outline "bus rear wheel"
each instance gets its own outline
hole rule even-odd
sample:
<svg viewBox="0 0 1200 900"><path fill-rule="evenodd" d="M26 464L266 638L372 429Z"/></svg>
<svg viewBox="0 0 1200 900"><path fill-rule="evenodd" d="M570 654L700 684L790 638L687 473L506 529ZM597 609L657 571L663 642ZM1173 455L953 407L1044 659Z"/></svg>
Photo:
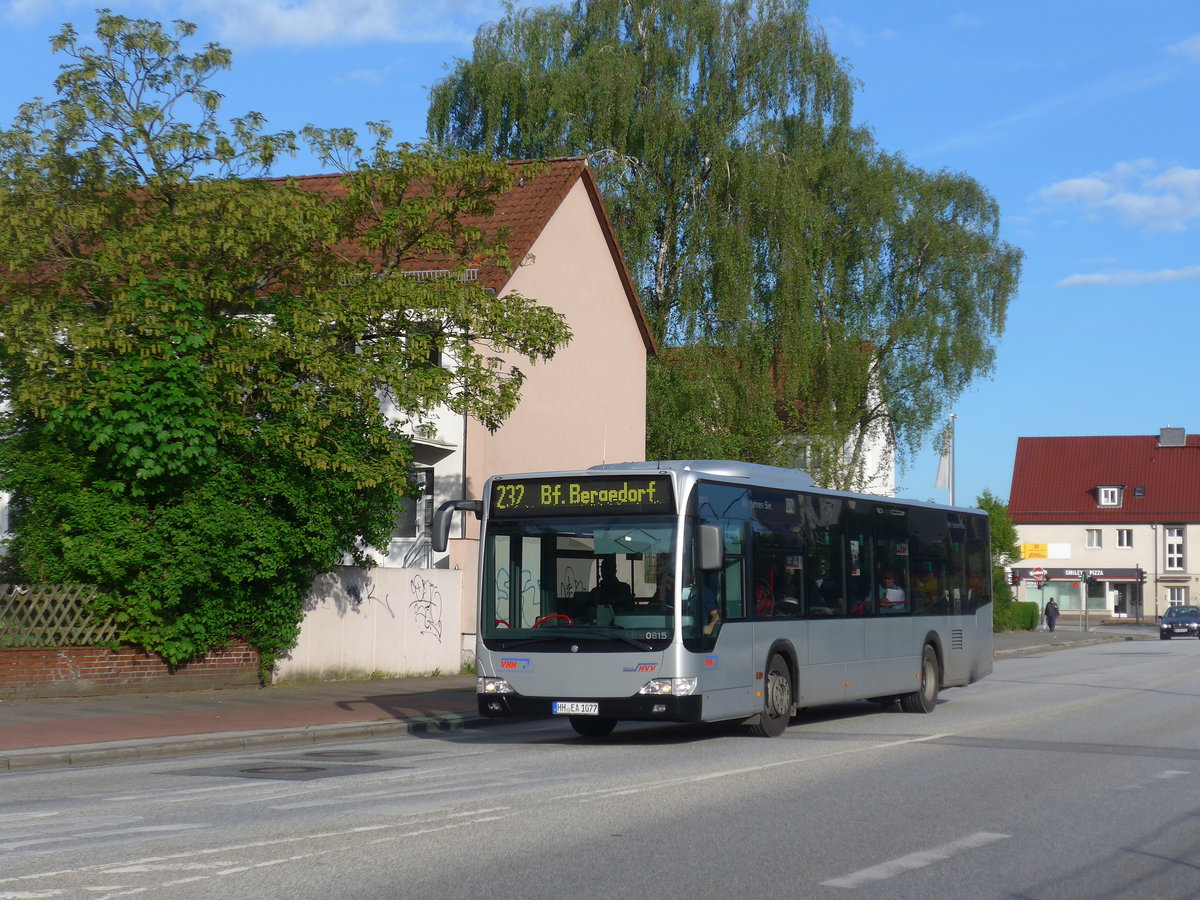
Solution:
<svg viewBox="0 0 1200 900"><path fill-rule="evenodd" d="M936 652L932 646L926 645L923 652L920 675L920 686L917 691L903 695L900 699L901 707L905 712L916 713L929 713L933 711L937 703L940 681Z"/></svg>
<svg viewBox="0 0 1200 900"><path fill-rule="evenodd" d="M790 668L780 654L772 654L765 673L763 690L764 707L756 722L751 725L751 731L755 736L774 737L781 735L787 727L794 708Z"/></svg>
<svg viewBox="0 0 1200 900"><path fill-rule="evenodd" d="M570 716L569 721L574 730L581 736L588 737L604 737L608 735L614 730L617 720L613 718L588 716Z"/></svg>

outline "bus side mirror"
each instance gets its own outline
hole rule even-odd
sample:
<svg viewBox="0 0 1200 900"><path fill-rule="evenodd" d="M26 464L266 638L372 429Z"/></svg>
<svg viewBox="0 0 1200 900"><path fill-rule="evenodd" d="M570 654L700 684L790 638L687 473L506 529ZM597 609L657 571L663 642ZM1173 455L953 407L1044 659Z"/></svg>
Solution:
<svg viewBox="0 0 1200 900"><path fill-rule="evenodd" d="M434 552L445 552L448 544L448 535L454 511L462 510L474 512L477 519L482 517L482 500L465 500L461 499L444 502L440 505L434 516L431 539L432 548Z"/></svg>
<svg viewBox="0 0 1200 900"><path fill-rule="evenodd" d="M724 544L722 532L720 526L709 524L702 524L697 527L697 552L699 569L706 572L719 571L723 568L724 560Z"/></svg>

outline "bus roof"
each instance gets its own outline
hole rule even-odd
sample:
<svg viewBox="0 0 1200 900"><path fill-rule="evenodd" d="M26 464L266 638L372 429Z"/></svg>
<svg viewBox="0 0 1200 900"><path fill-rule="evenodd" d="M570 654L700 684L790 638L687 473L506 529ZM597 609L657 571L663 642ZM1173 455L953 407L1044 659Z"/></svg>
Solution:
<svg viewBox="0 0 1200 900"><path fill-rule="evenodd" d="M658 460L611 463L593 466L583 470L530 473L506 473L492 478L499 480L518 479L534 476L562 476L570 473L583 474L647 473L651 472L672 473L683 482L711 478L746 481L761 486L788 490L814 492L834 496L869 499L899 504L982 512L972 507L951 506L912 499L834 490L816 486L810 475L802 470L731 460L698 459L694 460Z"/></svg>

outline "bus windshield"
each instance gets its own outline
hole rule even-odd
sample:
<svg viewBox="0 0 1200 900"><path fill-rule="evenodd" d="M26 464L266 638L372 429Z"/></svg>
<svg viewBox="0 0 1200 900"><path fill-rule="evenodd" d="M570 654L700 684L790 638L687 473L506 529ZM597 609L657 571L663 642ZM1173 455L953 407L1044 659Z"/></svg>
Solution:
<svg viewBox="0 0 1200 900"><path fill-rule="evenodd" d="M590 651L617 651L661 649L670 644L675 630L673 573L678 520L665 516L551 517L491 519L484 542L480 633L485 641L497 641L508 647L533 644Z"/></svg>

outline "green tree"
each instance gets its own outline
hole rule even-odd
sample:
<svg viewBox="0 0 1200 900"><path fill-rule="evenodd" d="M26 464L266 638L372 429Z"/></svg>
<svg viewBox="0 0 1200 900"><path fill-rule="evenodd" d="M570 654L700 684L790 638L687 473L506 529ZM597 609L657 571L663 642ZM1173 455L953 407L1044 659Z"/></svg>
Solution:
<svg viewBox="0 0 1200 900"><path fill-rule="evenodd" d="M157 23L100 13L97 49L81 45L68 25L52 41L70 60L57 80L58 101L26 103L0 139L0 259L0 389L10 410L0 435L0 486L14 494L10 564L28 580L93 582L105 592L98 611L118 616L126 638L177 664L241 636L261 651L265 668L294 642L306 593L316 573L386 541L409 488L412 434L441 403L494 427L515 407L524 374L499 364L498 352L516 351L533 361L550 357L570 336L560 315L516 294L496 298L463 277L419 282L402 274L413 259L461 272L468 265L510 265L503 240L479 227L514 180L509 167L469 153L443 154L406 146L390 148L387 127L374 125L374 145L360 150L353 132L309 127L303 136L326 161L344 168L317 192L289 179L252 178L297 144L293 133L267 134L256 112L221 126L211 78L231 63L228 51L211 44L192 54L182 48L195 26L178 21L172 34ZM194 124L180 118L189 99L199 112ZM435 352L454 361L448 369L434 363Z"/></svg>
<svg viewBox="0 0 1200 900"><path fill-rule="evenodd" d="M977 497L976 506L989 514L990 542L993 567L994 625L996 631L1012 630L1014 620L1012 614L1013 593L1005 572L1005 568L1020 557L1017 531L1008 514L1007 504L986 489Z"/></svg>
<svg viewBox="0 0 1200 900"><path fill-rule="evenodd" d="M1020 558L1017 529L1008 514L1008 505L986 489L977 497L976 507L988 513L990 526L991 552L994 565L1005 567Z"/></svg>
<svg viewBox="0 0 1200 900"><path fill-rule="evenodd" d="M1019 270L1020 253L998 238L998 205L974 180L960 174L924 172L877 148L867 130L852 126L853 79L797 0L578 0L568 7L516 10L477 34L471 59L463 60L432 91L427 127L436 144L484 150L500 158L588 155L663 355L651 363L648 434L651 456L686 456L714 449L763 462L784 462L807 444L820 482L851 488L874 475L863 468L867 440L885 441L904 457L924 443L966 384L989 371Z"/></svg>

